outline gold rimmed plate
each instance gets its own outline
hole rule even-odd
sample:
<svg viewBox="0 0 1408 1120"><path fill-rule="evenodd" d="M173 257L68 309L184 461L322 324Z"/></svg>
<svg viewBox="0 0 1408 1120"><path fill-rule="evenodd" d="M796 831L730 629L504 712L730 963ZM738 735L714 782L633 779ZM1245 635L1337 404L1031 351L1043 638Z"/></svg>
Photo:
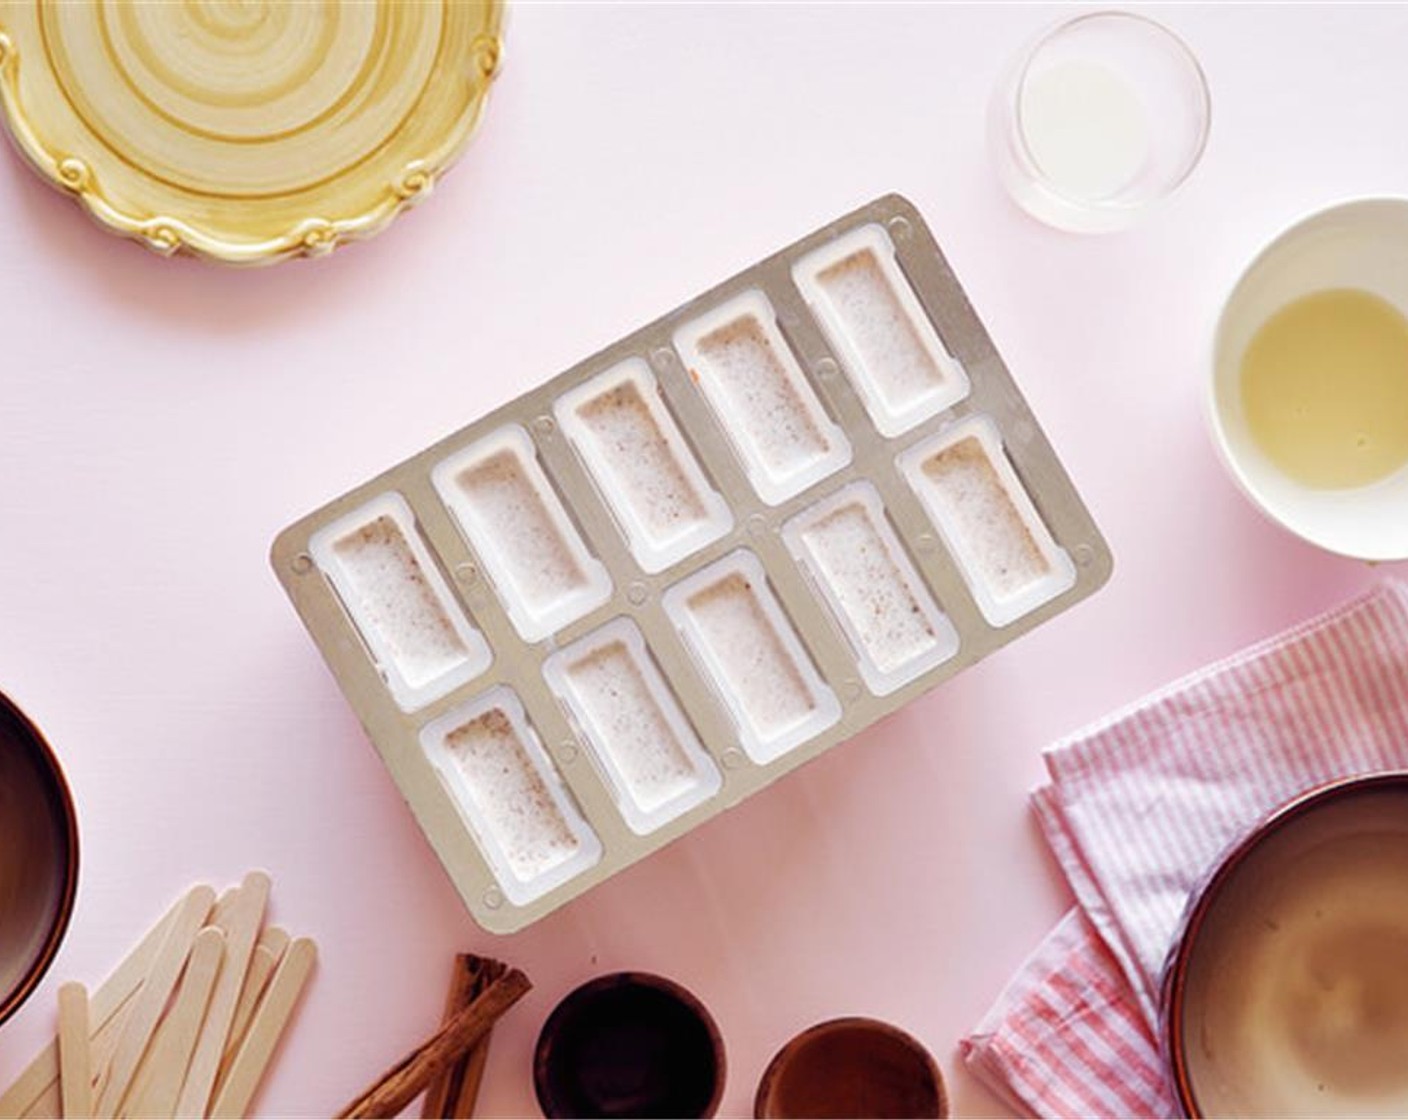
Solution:
<svg viewBox="0 0 1408 1120"><path fill-rule="evenodd" d="M0 0L0 95L12 138L43 177L76 197L101 223L164 254L185 251L230 263L252 264L327 251L341 241L375 234L406 206L424 197L468 141L481 115L502 51L504 0L36 0Z"/></svg>

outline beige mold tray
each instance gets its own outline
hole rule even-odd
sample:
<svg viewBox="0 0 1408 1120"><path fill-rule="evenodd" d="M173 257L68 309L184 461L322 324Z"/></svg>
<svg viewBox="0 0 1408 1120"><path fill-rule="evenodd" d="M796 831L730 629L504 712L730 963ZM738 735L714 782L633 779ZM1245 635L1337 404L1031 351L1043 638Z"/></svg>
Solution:
<svg viewBox="0 0 1408 1120"><path fill-rule="evenodd" d="M734 804L1097 590L1112 570L1107 547L916 210L889 195L812 234L291 526L274 542L272 565L473 915L489 931L515 931Z"/></svg>

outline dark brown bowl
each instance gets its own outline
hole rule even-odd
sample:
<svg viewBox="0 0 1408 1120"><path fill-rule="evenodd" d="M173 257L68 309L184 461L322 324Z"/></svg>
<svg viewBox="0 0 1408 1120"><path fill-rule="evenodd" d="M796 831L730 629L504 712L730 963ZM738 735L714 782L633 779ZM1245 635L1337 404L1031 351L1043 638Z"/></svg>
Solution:
<svg viewBox="0 0 1408 1120"><path fill-rule="evenodd" d="M7 1020L36 988L55 957L70 920L76 896L78 873L78 833L72 798L57 759L39 731L7 697L0 693L0 1024Z"/></svg>
<svg viewBox="0 0 1408 1120"><path fill-rule="evenodd" d="M754 1116L779 1120L844 1117L866 1120L886 1118L940 1118L948 1115L948 1102L941 1072L931 1053L911 1035L889 1024L869 1018L851 1017L829 1020L803 1031L782 1048L767 1067L755 1097Z"/></svg>
<svg viewBox="0 0 1408 1120"><path fill-rule="evenodd" d="M534 1086L545 1117L713 1117L720 1105L726 1074L725 1050L719 1029L705 1007L692 993L673 981L647 973L623 972L601 976L572 991L552 1012L539 1035L534 1060Z"/></svg>
<svg viewBox="0 0 1408 1120"><path fill-rule="evenodd" d="M1161 1035L1175 1094L1185 1115L1267 1115L1404 1114L1408 1107L1408 885L1408 771L1341 780L1314 789L1281 807L1230 848L1192 896L1163 974Z"/></svg>

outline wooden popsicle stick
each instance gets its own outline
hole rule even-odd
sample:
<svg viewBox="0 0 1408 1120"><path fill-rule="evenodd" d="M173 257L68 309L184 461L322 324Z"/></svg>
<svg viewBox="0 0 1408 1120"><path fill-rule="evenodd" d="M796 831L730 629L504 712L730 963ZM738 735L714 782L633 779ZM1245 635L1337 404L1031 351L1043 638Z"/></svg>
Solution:
<svg viewBox="0 0 1408 1120"><path fill-rule="evenodd" d="M216 1080L217 1096L246 1034L249 1023L282 957L285 946L272 941L276 953L261 935L261 943L255 946L243 989L238 1002ZM289 937L284 931L278 930L286 941Z"/></svg>
<svg viewBox="0 0 1408 1120"><path fill-rule="evenodd" d="M116 1035L121 1019L132 1003L184 901L184 897L176 902L92 995L89 1002L90 1026L94 1027L92 1062L95 1071L108 1063L111 1050L105 1051L105 1044ZM38 1110L60 1116L59 1089L60 1067L57 1039L39 1053L0 1098L0 1116L31 1116ZM41 1103L52 1098L52 1102L41 1108Z"/></svg>
<svg viewBox="0 0 1408 1120"><path fill-rule="evenodd" d="M225 1053L226 1064L232 1060L260 997L264 989L291 941L290 935L282 927L268 926L261 932L235 1015ZM256 974L256 964L263 975Z"/></svg>
<svg viewBox="0 0 1408 1120"><path fill-rule="evenodd" d="M174 1116L176 1103L222 961L226 938L220 927L208 926L195 939L186 970L170 1009L164 1019L131 1092L127 1115L144 1118L169 1118Z"/></svg>
<svg viewBox="0 0 1408 1120"><path fill-rule="evenodd" d="M237 886L225 889L217 899L207 924L217 927L228 934L228 926L230 915L241 888Z"/></svg>
<svg viewBox="0 0 1408 1120"><path fill-rule="evenodd" d="M92 1113L92 1071L90 1047L89 1004L87 989L82 983L67 982L58 989L59 1018L58 1035L62 1105L64 1116L70 1118L84 1118Z"/></svg>
<svg viewBox="0 0 1408 1120"><path fill-rule="evenodd" d="M257 947L265 948L277 958L281 957L291 942L291 935L280 926L266 926L261 932L257 943Z"/></svg>
<svg viewBox="0 0 1408 1120"><path fill-rule="evenodd" d="M263 923L270 887L270 877L260 870L246 874L229 915L224 961L177 1103L176 1113L184 1117L201 1117L207 1114L240 993L243 987L256 940Z"/></svg>
<svg viewBox="0 0 1408 1120"><path fill-rule="evenodd" d="M197 934L206 921L215 900L215 892L208 886L198 886L188 893L176 921L168 933L150 973L143 984L136 1003L128 1017L106 1076L101 1080L94 1115L102 1120L116 1117L159 1018L164 1010L188 957Z"/></svg>
<svg viewBox="0 0 1408 1120"><path fill-rule="evenodd" d="M16 1115L28 1120L62 1120L64 1114L62 1102L61 1074L38 1090L38 1094L24 1110L18 1113L0 1112L0 1116L7 1117ZM127 1013L135 1000L135 994L121 1007L117 1013L92 1036L90 1046L90 1057L91 1069L95 1070L103 1067L110 1059ZM50 1045L57 1054L57 1039ZM90 997L90 1023L92 1012L92 1001Z"/></svg>
<svg viewBox="0 0 1408 1120"><path fill-rule="evenodd" d="M317 947L311 938L298 938L289 946L250 1025L245 1039L208 1116L228 1120L245 1116L316 961Z"/></svg>

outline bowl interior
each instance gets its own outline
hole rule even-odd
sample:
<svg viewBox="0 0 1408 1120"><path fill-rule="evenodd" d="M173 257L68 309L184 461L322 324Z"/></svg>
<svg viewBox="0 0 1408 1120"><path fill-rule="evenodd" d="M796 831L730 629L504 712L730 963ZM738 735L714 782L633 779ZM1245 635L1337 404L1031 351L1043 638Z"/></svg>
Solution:
<svg viewBox="0 0 1408 1120"><path fill-rule="evenodd" d="M57 950L71 911L76 887L77 845L72 805L57 764L36 728L8 701L0 695L0 1022L13 1013L38 983Z"/></svg>
<svg viewBox="0 0 1408 1120"><path fill-rule="evenodd" d="M1312 795L1272 819L1224 863L1194 907L1174 970L1168 1025L1175 1083L1191 1115L1330 1116L1408 1114L1408 875L1408 774L1340 785Z"/></svg>
<svg viewBox="0 0 1408 1120"><path fill-rule="evenodd" d="M534 1083L540 1106L547 1117L708 1117L714 1115L722 1095L725 1073L724 1047L715 1022L697 998L675 982L645 973L616 973L597 978L573 991L552 1012L539 1035L534 1064Z"/></svg>
<svg viewBox="0 0 1408 1120"><path fill-rule="evenodd" d="M947 1115L947 1101L941 1074L931 1054L914 1038L890 1024L867 1018L843 1018L816 1025L794 1038L776 1055L763 1076L755 1103L755 1116L772 1118L833 1117L941 1117Z"/></svg>
<svg viewBox="0 0 1408 1120"><path fill-rule="evenodd" d="M1238 482L1267 514L1300 536L1331 551L1370 560L1408 559L1408 467L1372 485L1351 489L1314 489L1288 478L1261 451L1247 427L1241 392L1240 367L1249 343L1268 318L1291 301L1317 291L1340 288L1361 288L1381 297L1408 316L1408 199L1367 199L1339 205L1319 213L1286 231L1254 260L1229 296L1216 332L1213 361L1212 420L1217 440Z"/></svg>

